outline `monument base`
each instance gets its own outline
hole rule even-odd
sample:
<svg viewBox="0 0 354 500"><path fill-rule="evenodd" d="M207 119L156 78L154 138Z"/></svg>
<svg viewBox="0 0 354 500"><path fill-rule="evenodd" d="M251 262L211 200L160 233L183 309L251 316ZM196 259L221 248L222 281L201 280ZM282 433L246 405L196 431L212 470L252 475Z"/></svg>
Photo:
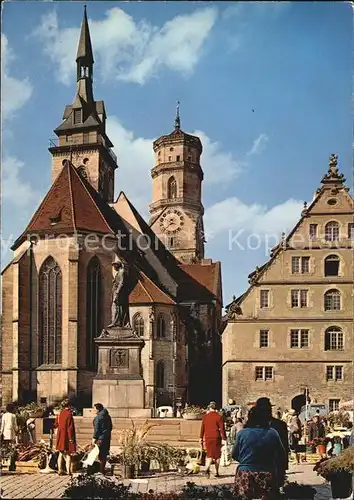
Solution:
<svg viewBox="0 0 354 500"><path fill-rule="evenodd" d="M145 419L149 419L153 417L153 408L139 408L135 409L131 408L114 408L106 407L109 413L112 418L123 418L140 419L138 418ZM93 419L96 415L95 410L90 408L85 408L83 411L83 417L91 418Z"/></svg>

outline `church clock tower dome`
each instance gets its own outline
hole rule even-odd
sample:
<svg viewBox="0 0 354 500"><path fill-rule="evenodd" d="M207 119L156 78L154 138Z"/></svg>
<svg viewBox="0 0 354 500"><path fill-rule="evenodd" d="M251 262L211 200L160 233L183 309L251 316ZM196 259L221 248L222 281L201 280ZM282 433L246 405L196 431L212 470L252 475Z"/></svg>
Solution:
<svg viewBox="0 0 354 500"><path fill-rule="evenodd" d="M202 145L200 139L181 130L179 107L179 102L177 106L174 130L168 135L163 135L153 142L155 157L155 163L151 172L153 183L153 200L150 206L150 224L157 235L179 260L186 263L199 262L204 256L203 216L204 210L201 199L201 189L203 177L203 171L200 165L200 159L202 152Z"/></svg>

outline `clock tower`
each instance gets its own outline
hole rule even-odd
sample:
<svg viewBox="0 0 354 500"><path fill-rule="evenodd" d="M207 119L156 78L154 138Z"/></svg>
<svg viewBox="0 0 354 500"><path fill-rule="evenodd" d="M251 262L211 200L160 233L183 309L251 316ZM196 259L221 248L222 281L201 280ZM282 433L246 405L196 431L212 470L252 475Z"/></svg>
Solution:
<svg viewBox="0 0 354 500"><path fill-rule="evenodd" d="M150 206L150 225L159 238L182 263L195 263L201 261L204 257L204 235L203 218L204 210L201 200L201 189L203 177L203 172L199 162L202 151L202 145L199 138L186 133L181 130L178 102L174 130L168 135L162 136L152 143L155 155L155 164L151 172L153 183L153 200Z"/></svg>

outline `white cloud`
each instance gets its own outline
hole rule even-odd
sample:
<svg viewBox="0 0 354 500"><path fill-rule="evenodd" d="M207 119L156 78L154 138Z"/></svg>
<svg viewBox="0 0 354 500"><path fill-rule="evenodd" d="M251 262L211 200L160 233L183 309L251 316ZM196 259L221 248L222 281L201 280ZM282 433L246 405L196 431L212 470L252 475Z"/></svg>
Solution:
<svg viewBox="0 0 354 500"><path fill-rule="evenodd" d="M125 129L117 117L109 117L107 121L107 132L114 145L118 160L119 168L116 175L116 191L124 190L135 206L146 215L148 205L151 201L152 193L150 172L154 162L152 145L154 138L143 138L135 137L133 132ZM201 162L205 176L204 185L227 185L240 174L246 163L235 158L231 152L224 151L221 144L213 141L202 131L196 131L192 133L201 139L203 146L203 151Z"/></svg>
<svg viewBox="0 0 354 500"><path fill-rule="evenodd" d="M259 1L251 1L247 2L243 1L236 3L225 8L221 14L223 19L228 20L234 17L238 17L239 18L243 15L247 14L274 15L280 14L291 6L291 1L269 1L265 2Z"/></svg>
<svg viewBox="0 0 354 500"><path fill-rule="evenodd" d="M24 209L40 197L33 189L30 183L21 180L21 171L24 166L23 162L16 158L11 156L6 156L2 162L2 192L3 200L7 203L15 205L18 208Z"/></svg>
<svg viewBox="0 0 354 500"><path fill-rule="evenodd" d="M178 72L185 76L189 76L195 68L203 52L203 46L219 14L215 6L195 10L192 14L180 15L167 22L161 27L156 26L147 21L136 22L132 17L117 6L107 10L105 19L98 21L90 20L90 28L95 56L101 66L101 72L104 77L112 77L119 80L142 84L156 75L163 68ZM71 83L75 63L76 51L79 35L79 28L60 28L57 13L54 11L42 17L41 25L33 32L41 41L45 52L58 67L58 79L66 84Z"/></svg>
<svg viewBox="0 0 354 500"><path fill-rule="evenodd" d="M269 140L269 138L266 133L261 133L253 142L253 144L251 149L247 154L247 155L251 155L260 154L265 148Z"/></svg>
<svg viewBox="0 0 354 500"><path fill-rule="evenodd" d="M290 199L283 203L270 208L266 206L255 203L250 205L243 203L240 199L233 197L224 200L208 208L205 213L205 223L206 233L214 237L218 234L231 230L236 231L242 230L248 233L254 233L260 235L280 235L281 231L289 232L299 219L301 215L301 211L303 207L303 202Z"/></svg>
<svg viewBox="0 0 354 500"><path fill-rule="evenodd" d="M32 94L32 86L27 77L22 80L15 78L9 74L9 69L11 62L17 59L12 50L9 46L7 37L3 34L1 34L1 51L2 73L1 98L2 118L3 121L12 118L17 111L28 101Z"/></svg>

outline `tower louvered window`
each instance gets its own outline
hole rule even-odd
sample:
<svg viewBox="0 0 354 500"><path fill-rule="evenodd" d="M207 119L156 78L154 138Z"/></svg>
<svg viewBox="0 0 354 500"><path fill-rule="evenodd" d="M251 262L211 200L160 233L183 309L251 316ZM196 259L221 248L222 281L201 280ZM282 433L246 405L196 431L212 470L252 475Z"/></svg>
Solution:
<svg viewBox="0 0 354 500"><path fill-rule="evenodd" d="M48 257L41 267L39 275L39 341L38 346L39 364L62 364L62 274L59 265L52 257Z"/></svg>
<svg viewBox="0 0 354 500"><path fill-rule="evenodd" d="M102 279L101 268L99 260L97 257L93 257L89 263L87 269L86 305L86 329L87 333L86 352L86 363L88 367L95 368L97 367L97 348L94 339L100 335L102 327L102 312L101 304L102 296Z"/></svg>

